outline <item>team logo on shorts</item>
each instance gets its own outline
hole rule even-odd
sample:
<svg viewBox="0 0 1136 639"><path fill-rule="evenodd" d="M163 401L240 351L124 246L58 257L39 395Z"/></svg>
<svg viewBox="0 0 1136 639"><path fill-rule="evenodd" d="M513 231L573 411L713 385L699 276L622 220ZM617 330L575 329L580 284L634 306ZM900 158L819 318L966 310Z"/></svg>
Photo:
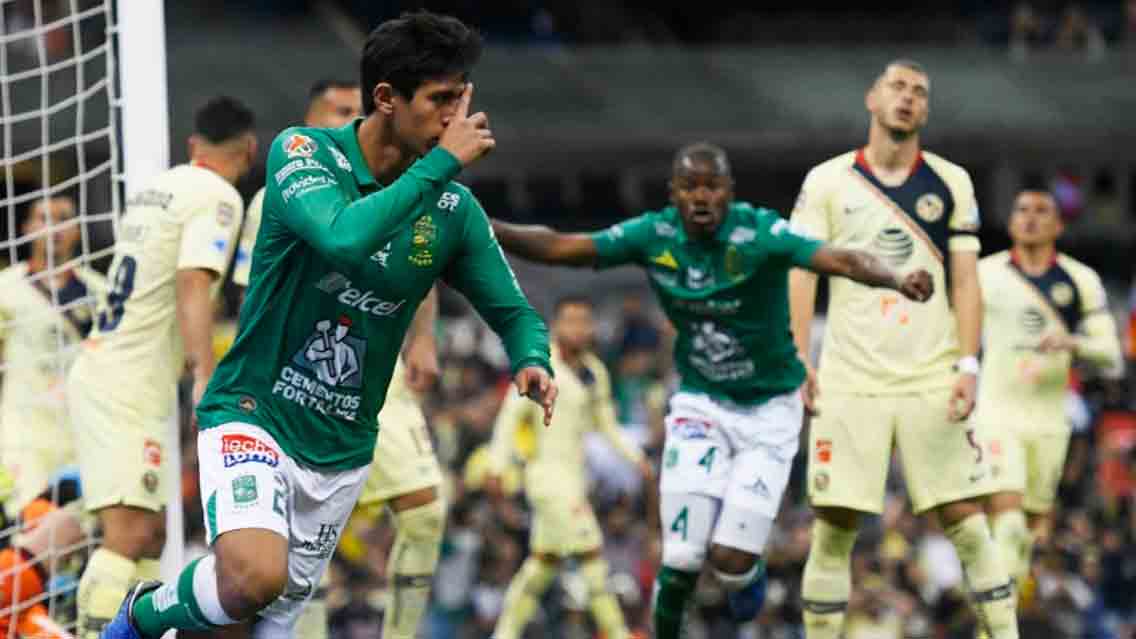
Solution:
<svg viewBox="0 0 1136 639"><path fill-rule="evenodd" d="M279 453L271 446L254 437L241 434L227 434L222 436L222 454L224 467L229 468L241 464L250 462L263 463L275 468L279 463Z"/></svg>
<svg viewBox="0 0 1136 639"><path fill-rule="evenodd" d="M830 483L830 479L829 474L825 471L819 471L814 477L814 487L816 491L821 492L825 491L828 487Z"/></svg>
<svg viewBox="0 0 1136 639"><path fill-rule="evenodd" d="M686 440L695 439L706 439L712 424L707 421L680 417L672 420L671 433L675 436Z"/></svg>
<svg viewBox="0 0 1136 639"><path fill-rule="evenodd" d="M943 215L945 208L943 200L939 195L932 193L928 193L921 196L916 203L916 212L918 216L928 223L933 223L939 220Z"/></svg>
<svg viewBox="0 0 1136 639"><path fill-rule="evenodd" d="M255 503L258 499L258 489L255 475L244 475L236 478L232 481L233 499L234 504L238 506L247 506Z"/></svg>
<svg viewBox="0 0 1136 639"><path fill-rule="evenodd" d="M317 146L313 139L305 135L296 133L290 136L283 144L283 148L289 158L304 157L310 157L315 153Z"/></svg>
<svg viewBox="0 0 1136 639"><path fill-rule="evenodd" d="M147 492L153 494L158 490L159 482L158 474L155 471L151 470L145 473L142 478L142 485Z"/></svg>

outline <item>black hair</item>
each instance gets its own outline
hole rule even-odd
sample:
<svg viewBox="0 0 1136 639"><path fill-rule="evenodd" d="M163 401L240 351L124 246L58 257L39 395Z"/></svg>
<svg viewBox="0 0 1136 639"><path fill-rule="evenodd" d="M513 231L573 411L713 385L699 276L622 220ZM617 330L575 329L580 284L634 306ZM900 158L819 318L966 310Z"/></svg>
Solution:
<svg viewBox="0 0 1136 639"><path fill-rule="evenodd" d="M218 96L211 99L198 109L195 114L194 127L194 132L211 143L218 144L226 142L252 131L255 126L255 117L252 111L238 99L228 96Z"/></svg>
<svg viewBox="0 0 1136 639"><path fill-rule="evenodd" d="M679 149L674 156L672 168L675 173L686 170L686 165L694 163L706 163L714 167L718 173L727 176L731 174L731 168L726 151L719 146L706 142L697 142L685 146Z"/></svg>
<svg viewBox="0 0 1136 639"><path fill-rule="evenodd" d="M480 58L483 42L479 34L456 18L423 11L405 12L398 18L383 22L370 33L364 46L360 64L361 87L364 93L363 107L364 116L374 112L373 90L380 83L389 83L403 98L410 99L424 82L458 73L467 75Z"/></svg>
<svg viewBox="0 0 1136 639"><path fill-rule="evenodd" d="M344 78L325 77L319 80L312 85L309 90L309 102L321 97L326 92L331 89L357 89L359 85L356 81Z"/></svg>
<svg viewBox="0 0 1136 639"><path fill-rule="evenodd" d="M566 306L574 305L585 306L589 308L594 308L594 304L591 298L582 294L570 294L559 297L555 302L554 307L554 316L559 314L562 309Z"/></svg>

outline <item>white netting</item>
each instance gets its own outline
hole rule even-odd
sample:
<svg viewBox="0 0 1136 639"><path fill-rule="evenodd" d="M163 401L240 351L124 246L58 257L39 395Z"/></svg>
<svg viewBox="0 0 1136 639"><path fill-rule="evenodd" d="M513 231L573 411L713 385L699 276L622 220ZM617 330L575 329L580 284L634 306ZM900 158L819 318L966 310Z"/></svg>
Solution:
<svg viewBox="0 0 1136 639"><path fill-rule="evenodd" d="M93 539L79 535L59 513L40 518L35 531L18 520L33 514L22 506L29 502L31 482L40 484L48 499L65 502L74 488L73 468L57 452L70 446L64 390L65 374L84 330L95 318L92 309L94 290L77 289L70 274L105 265L111 253L120 195L113 0L0 0L0 144L4 174L0 189L0 315L0 339L4 340L0 369L3 386L0 397L0 498L5 499L7 515L0 533L0 639L28 636L58 637L73 628L75 583ZM52 620L63 628L29 631ZM42 605L50 619L39 619L35 606ZM35 593L37 582L43 582L43 592Z"/></svg>

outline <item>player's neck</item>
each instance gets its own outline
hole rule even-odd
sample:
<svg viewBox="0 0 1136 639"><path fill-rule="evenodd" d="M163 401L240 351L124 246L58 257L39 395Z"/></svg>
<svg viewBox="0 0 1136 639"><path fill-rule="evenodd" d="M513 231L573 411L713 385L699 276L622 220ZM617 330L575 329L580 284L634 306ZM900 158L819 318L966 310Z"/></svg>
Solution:
<svg viewBox="0 0 1136 639"><path fill-rule="evenodd" d="M385 125L378 114L373 114L363 120L356 130L357 141L366 163L373 177L381 184L389 184L399 177L417 158L412 156L395 144L389 127Z"/></svg>
<svg viewBox="0 0 1136 639"><path fill-rule="evenodd" d="M580 362L581 356L581 351L577 349L567 347L563 344L558 342L557 345L559 359L570 367L575 367Z"/></svg>
<svg viewBox="0 0 1136 639"><path fill-rule="evenodd" d="M48 270L48 261L47 256L38 252L34 252L27 261L29 276ZM57 284L62 285L66 283L72 275L72 271L70 268L58 269L51 275Z"/></svg>
<svg viewBox="0 0 1136 639"><path fill-rule="evenodd" d="M190 159L190 163L194 166L206 169L216 174L231 184L235 185L239 177L227 162L220 160L208 153L201 152L196 154Z"/></svg>
<svg viewBox="0 0 1136 639"><path fill-rule="evenodd" d="M1016 245L1013 250L1013 257L1019 268L1024 272L1032 276L1040 276L1048 270L1056 258L1056 247L1050 243L1040 245Z"/></svg>
<svg viewBox="0 0 1136 639"><path fill-rule="evenodd" d="M864 150L864 156L873 172L882 178L887 176L905 179L915 164L920 152L920 141L917 133L903 138L897 139L885 128L877 124L873 124L870 130L868 143Z"/></svg>

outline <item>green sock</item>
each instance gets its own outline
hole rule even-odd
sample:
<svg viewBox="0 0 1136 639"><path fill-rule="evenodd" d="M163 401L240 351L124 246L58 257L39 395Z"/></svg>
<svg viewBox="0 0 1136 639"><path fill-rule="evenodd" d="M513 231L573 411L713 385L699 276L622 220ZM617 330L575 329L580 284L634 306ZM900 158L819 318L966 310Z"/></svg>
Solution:
<svg viewBox="0 0 1136 639"><path fill-rule="evenodd" d="M193 591L194 575L201 558L190 563L180 574L176 583L164 585L139 597L131 610L138 630L146 637L160 637L168 630L172 629L202 631L217 627L207 621L196 600Z"/></svg>
<svg viewBox="0 0 1136 639"><path fill-rule="evenodd" d="M695 589L699 573L686 572L662 566L656 581L656 591L654 607L655 636L659 639L679 639L686 607Z"/></svg>

